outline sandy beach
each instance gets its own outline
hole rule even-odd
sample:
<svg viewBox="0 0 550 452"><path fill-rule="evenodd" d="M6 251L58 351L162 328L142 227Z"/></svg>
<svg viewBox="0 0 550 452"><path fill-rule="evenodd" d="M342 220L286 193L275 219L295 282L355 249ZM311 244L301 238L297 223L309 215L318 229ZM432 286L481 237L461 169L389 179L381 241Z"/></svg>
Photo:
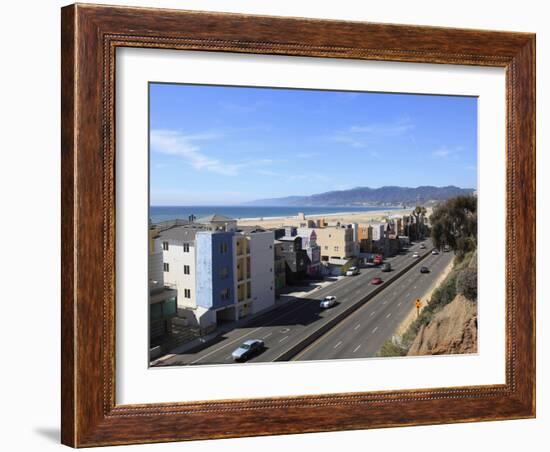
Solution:
<svg viewBox="0 0 550 452"><path fill-rule="evenodd" d="M363 212L350 212L335 214L305 215L306 220L315 220L323 218L328 222L353 223L372 223L381 222L388 218L396 216L400 217L411 214L413 208L408 209L386 210L382 210ZM305 221L295 216L290 217L273 218L255 219L238 219L238 225L245 226L260 226L264 228L274 228L284 226L298 226ZM428 208L428 217L431 212L431 208Z"/></svg>

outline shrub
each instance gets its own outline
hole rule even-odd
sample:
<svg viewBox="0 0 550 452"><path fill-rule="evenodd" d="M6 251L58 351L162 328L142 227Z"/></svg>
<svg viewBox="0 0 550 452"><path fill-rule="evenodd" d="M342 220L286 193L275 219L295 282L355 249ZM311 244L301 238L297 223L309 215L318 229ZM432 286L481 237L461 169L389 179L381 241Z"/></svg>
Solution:
<svg viewBox="0 0 550 452"><path fill-rule="evenodd" d="M456 291L464 296L468 299L472 301L477 301L477 268L468 267L459 272L456 279Z"/></svg>

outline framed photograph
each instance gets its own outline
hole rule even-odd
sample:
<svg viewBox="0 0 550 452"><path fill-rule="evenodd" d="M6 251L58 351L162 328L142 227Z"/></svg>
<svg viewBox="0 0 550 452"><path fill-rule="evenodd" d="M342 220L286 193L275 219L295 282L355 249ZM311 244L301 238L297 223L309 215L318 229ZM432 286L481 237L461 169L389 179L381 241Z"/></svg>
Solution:
<svg viewBox="0 0 550 452"><path fill-rule="evenodd" d="M535 38L534 34L75 4L62 8L62 443L79 447L525 418L535 417Z"/></svg>

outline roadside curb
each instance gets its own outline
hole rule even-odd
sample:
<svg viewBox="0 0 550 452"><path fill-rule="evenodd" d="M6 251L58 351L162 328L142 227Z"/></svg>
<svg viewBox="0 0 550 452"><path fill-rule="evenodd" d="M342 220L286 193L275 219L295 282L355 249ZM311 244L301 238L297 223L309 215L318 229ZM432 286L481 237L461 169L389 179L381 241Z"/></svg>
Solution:
<svg viewBox="0 0 550 452"><path fill-rule="evenodd" d="M350 305L344 310L334 317L328 320L326 323L296 344L272 360L273 362L288 361L331 329L382 291L391 285L406 273L429 256L435 248L431 248L421 257L402 269L397 273L384 285L380 286L358 301Z"/></svg>

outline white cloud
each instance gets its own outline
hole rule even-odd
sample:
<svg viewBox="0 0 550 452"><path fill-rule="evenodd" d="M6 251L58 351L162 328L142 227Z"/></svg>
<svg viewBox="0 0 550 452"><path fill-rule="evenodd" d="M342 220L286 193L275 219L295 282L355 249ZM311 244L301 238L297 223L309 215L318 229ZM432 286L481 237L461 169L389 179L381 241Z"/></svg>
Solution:
<svg viewBox="0 0 550 452"><path fill-rule="evenodd" d="M352 133L361 133L374 135L391 136L396 136L401 135L408 131L412 130L414 127L412 123L408 121L398 121L398 122L386 124L382 123L374 123L363 125L359 125L351 126L349 131Z"/></svg>
<svg viewBox="0 0 550 452"><path fill-rule="evenodd" d="M343 143L355 148L364 148L368 147L368 141L374 137L400 136L414 129L414 125L408 118L404 118L392 122L384 123L372 123L356 125L352 125L345 130L334 133L329 139L332 141Z"/></svg>
<svg viewBox="0 0 550 452"><path fill-rule="evenodd" d="M233 176L238 175L241 169L247 167L269 165L273 160L267 159L248 160L236 163L223 161L217 158L211 157L201 151L200 142L214 140L220 138L220 135L214 133L196 134L185 134L179 131L169 130L161 130L157 129L151 131L150 138L150 143L152 152L181 157L197 170L203 170L223 175L228 175Z"/></svg>

